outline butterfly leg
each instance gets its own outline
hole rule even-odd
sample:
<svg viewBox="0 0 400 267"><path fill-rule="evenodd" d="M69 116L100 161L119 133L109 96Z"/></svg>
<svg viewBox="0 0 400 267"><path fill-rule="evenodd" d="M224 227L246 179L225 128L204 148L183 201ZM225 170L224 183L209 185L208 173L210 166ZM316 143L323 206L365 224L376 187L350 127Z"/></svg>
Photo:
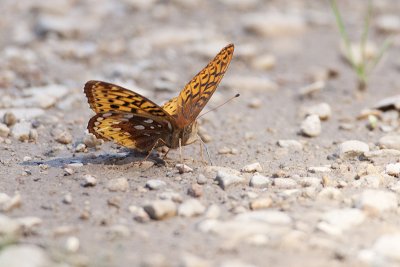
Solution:
<svg viewBox="0 0 400 267"><path fill-rule="evenodd" d="M144 159L140 161L139 165L140 165L145 161L148 159L152 152L157 146L160 141L166 145L166 143L163 139L159 138L154 144L152 148ZM168 151L167 154L169 151L168 149Z"/></svg>
<svg viewBox="0 0 400 267"><path fill-rule="evenodd" d="M203 146L205 150L209 160L211 166L213 166L213 161L212 163L211 157L209 153L208 149L206 145L199 135L198 134L198 139L196 139L200 142L201 148L201 156L204 163L203 154Z"/></svg>
<svg viewBox="0 0 400 267"><path fill-rule="evenodd" d="M182 149L182 145L181 138L179 138L179 147L180 155L180 159L182 166L184 164L183 159Z"/></svg>

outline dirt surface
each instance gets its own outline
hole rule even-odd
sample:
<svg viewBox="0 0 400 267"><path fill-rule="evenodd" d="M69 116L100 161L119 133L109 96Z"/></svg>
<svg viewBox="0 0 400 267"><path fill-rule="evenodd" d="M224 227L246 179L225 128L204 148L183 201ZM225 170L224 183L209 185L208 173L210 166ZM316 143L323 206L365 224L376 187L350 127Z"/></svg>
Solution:
<svg viewBox="0 0 400 267"><path fill-rule="evenodd" d="M378 23L380 18L400 14L398 1L375 1L370 38L378 45L391 34L394 43L372 74L366 92L357 91L356 77L339 52L340 38L329 5L323 1L239 1L231 0L209 1L133 1L82 1L70 0L48 1L21 1L3 0L1 5L0 34L0 206L0 266L247 266L394 266L400 264L400 238L398 201L400 168L398 161L400 152L399 118L397 110L381 111L369 110L381 100L399 93L399 26L388 29ZM175 165L179 162L179 151L172 151L164 162L156 152L140 166L142 155L110 143L100 145L86 133L87 122L93 114L82 89L86 81L96 79L115 83L142 94L160 104L177 95L182 87L228 43L235 43L235 53L229 69L205 111L240 93L240 97L201 118L201 133L206 141L213 165L202 162L197 143L183 148L184 161L193 171L180 174ZM339 3L353 41L361 33L365 2ZM301 129L308 113L322 129L309 138ZM346 150L346 141L357 140L350 149ZM167 216L154 215L154 208ZM314 93L303 93L308 85Z"/></svg>

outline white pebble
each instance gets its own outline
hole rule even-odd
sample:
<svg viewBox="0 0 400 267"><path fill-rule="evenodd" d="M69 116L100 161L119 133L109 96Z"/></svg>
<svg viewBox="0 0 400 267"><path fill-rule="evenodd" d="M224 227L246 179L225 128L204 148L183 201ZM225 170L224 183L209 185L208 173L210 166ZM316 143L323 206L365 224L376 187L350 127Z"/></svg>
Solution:
<svg viewBox="0 0 400 267"><path fill-rule="evenodd" d="M256 172L261 172L262 170L261 164L258 162L256 162L245 166L240 170L243 172L253 173Z"/></svg>
<svg viewBox="0 0 400 267"><path fill-rule="evenodd" d="M6 124L0 123L0 137L2 137L7 138L10 133L10 130Z"/></svg>
<svg viewBox="0 0 400 267"><path fill-rule="evenodd" d="M296 140L278 140L277 144L281 147L291 149L295 151L301 151L303 148L303 144Z"/></svg>
<svg viewBox="0 0 400 267"><path fill-rule="evenodd" d="M30 133L31 127L31 123L24 121L17 123L13 126L12 131L12 136L20 141L25 141L29 140Z"/></svg>
<svg viewBox="0 0 400 267"><path fill-rule="evenodd" d="M87 187L91 186L95 186L97 183L97 179L93 176L89 174L87 174L83 176L84 180L83 186Z"/></svg>
<svg viewBox="0 0 400 267"><path fill-rule="evenodd" d="M180 174L181 172L181 174L186 173L193 172L193 169L185 164L176 164L176 167Z"/></svg>
<svg viewBox="0 0 400 267"><path fill-rule="evenodd" d="M51 262L49 257L42 248L33 245L27 244L20 244L18 245L13 245L7 246L0 251L0 261L1 267L36 267L51 266L55 266L56 264Z"/></svg>
<svg viewBox="0 0 400 267"><path fill-rule="evenodd" d="M386 164L385 170L388 175L399 177L400 173L400 163L392 163L387 165Z"/></svg>
<svg viewBox="0 0 400 267"><path fill-rule="evenodd" d="M380 256L388 259L393 260L400 264L400 233L389 233L391 234L386 234L381 236L375 243L373 246L373 251L379 255Z"/></svg>
<svg viewBox="0 0 400 267"><path fill-rule="evenodd" d="M151 179L147 181L145 187L149 188L151 190L158 190L166 186L166 182L163 181L158 179Z"/></svg>
<svg viewBox="0 0 400 267"><path fill-rule="evenodd" d="M316 105L307 107L302 111L302 115L304 116L311 115L318 115L321 120L326 120L330 118L331 116L331 108L329 104L325 103L321 103Z"/></svg>
<svg viewBox="0 0 400 267"><path fill-rule="evenodd" d="M320 135L322 129L321 124L321 122L319 116L314 114L315 115L310 115L305 118L301 124L301 130L303 134L309 137L315 137L319 135Z"/></svg>
<svg viewBox="0 0 400 267"><path fill-rule="evenodd" d="M383 212L397 209L398 203L396 194L392 192L376 190L368 189L361 193L356 202L356 207L369 211L374 212Z"/></svg>
<svg viewBox="0 0 400 267"><path fill-rule="evenodd" d="M80 242L78 238L74 236L70 236L72 237L68 237L66 241L65 247L68 252L70 252L74 253L78 251L80 246Z"/></svg>
<svg viewBox="0 0 400 267"><path fill-rule="evenodd" d="M250 180L250 186L260 188L264 188L268 187L268 185L272 183L271 178L259 174L255 174Z"/></svg>
<svg viewBox="0 0 400 267"><path fill-rule="evenodd" d="M206 209L201 203L199 200L195 199L189 199L185 201L178 207L178 215L185 217L191 217L200 215L204 213Z"/></svg>
<svg viewBox="0 0 400 267"><path fill-rule="evenodd" d="M176 215L177 209L176 205L173 201L167 200L156 200L144 206L143 208L152 219L156 220L160 220L168 218Z"/></svg>
<svg viewBox="0 0 400 267"><path fill-rule="evenodd" d="M379 145L384 148L400 150L400 135L395 135L391 134L393 135L388 135L384 136L379 139Z"/></svg>
<svg viewBox="0 0 400 267"><path fill-rule="evenodd" d="M359 225L364 222L364 221L366 217L365 213L358 209L352 208L346 208L342 209L335 209L325 212L322 216L322 220L335 227L342 231L349 229L352 227Z"/></svg>
<svg viewBox="0 0 400 267"><path fill-rule="evenodd" d="M109 181L108 180L107 186L108 190L113 192L118 191L124 192L128 190L129 190L129 184L127 179L125 178L115 178L117 179L113 179Z"/></svg>
<svg viewBox="0 0 400 267"><path fill-rule="evenodd" d="M245 183L245 178L237 175L232 174L222 170L218 171L215 179L218 183L220 187L224 190L228 187L232 185L237 184Z"/></svg>
<svg viewBox="0 0 400 267"><path fill-rule="evenodd" d="M274 178L273 181L273 185L278 188L283 189L292 189L297 187L297 183L294 179L290 178Z"/></svg>
<svg viewBox="0 0 400 267"><path fill-rule="evenodd" d="M264 210L262 211L255 211L242 213L235 216L235 221L246 222L254 221L257 222L262 222L270 224L281 225L288 225L292 223L292 219L288 214L281 211L273 210Z"/></svg>
<svg viewBox="0 0 400 267"><path fill-rule="evenodd" d="M346 141L340 144L339 149L339 153L340 157L354 157L362 155L364 153L369 151L369 147L368 144L365 143L357 140L348 140L350 141Z"/></svg>

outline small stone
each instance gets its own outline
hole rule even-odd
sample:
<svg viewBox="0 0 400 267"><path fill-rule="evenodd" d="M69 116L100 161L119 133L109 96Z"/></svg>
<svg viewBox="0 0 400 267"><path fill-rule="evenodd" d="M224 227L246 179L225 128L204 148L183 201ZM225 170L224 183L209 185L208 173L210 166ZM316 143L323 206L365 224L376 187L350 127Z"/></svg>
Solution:
<svg viewBox="0 0 400 267"><path fill-rule="evenodd" d="M150 217L151 219L158 220L162 220L176 215L177 209L176 205L173 201L167 200L158 200L157 201L153 201L153 202L148 204L143 207L144 209Z"/></svg>
<svg viewBox="0 0 400 267"><path fill-rule="evenodd" d="M395 157L399 157L400 155L400 150L392 149L379 149L381 150L377 150L366 152L365 151L364 156L369 159L380 158Z"/></svg>
<svg viewBox="0 0 400 267"><path fill-rule="evenodd" d="M340 157L354 157L359 156L369 151L369 147L368 144L365 143L357 140L348 140L350 141L346 141L340 144L339 149L339 153Z"/></svg>
<svg viewBox="0 0 400 267"><path fill-rule="evenodd" d="M86 145L82 143L79 143L75 148L75 152L85 152L86 150Z"/></svg>
<svg viewBox="0 0 400 267"><path fill-rule="evenodd" d="M392 15L384 14L386 15L382 15L377 18L376 19L375 23L378 30L385 33L396 33L400 32L400 18L396 15Z"/></svg>
<svg viewBox="0 0 400 267"><path fill-rule="evenodd" d="M311 173L326 173L331 172L331 167L329 166L310 166L312 167L308 167L307 170Z"/></svg>
<svg viewBox="0 0 400 267"><path fill-rule="evenodd" d="M242 213L235 216L235 220L237 221L244 222L262 222L275 225L290 225L292 222L292 218L287 214L281 211L273 210L263 210L261 211L254 211Z"/></svg>
<svg viewBox="0 0 400 267"><path fill-rule="evenodd" d="M386 165L385 170L387 174L392 176L399 177L400 173L400 163L393 163L395 164L390 164Z"/></svg>
<svg viewBox="0 0 400 267"><path fill-rule="evenodd" d="M277 90L279 86L276 83L265 77L249 76L242 76L238 77L229 77L225 82L226 86L230 88L240 88L244 91L257 92L274 91Z"/></svg>
<svg viewBox="0 0 400 267"><path fill-rule="evenodd" d="M1 267L38 267L51 266L55 266L56 264L51 262L50 258L47 255L44 250L39 247L33 245L23 244L18 245L13 245L7 246L0 251L0 259Z"/></svg>
<svg viewBox="0 0 400 267"><path fill-rule="evenodd" d="M321 123L320 119L318 115L310 115L306 117L301 124L301 132L306 136L311 137L315 137L321 134Z"/></svg>
<svg viewBox="0 0 400 267"><path fill-rule="evenodd" d="M255 13L247 14L242 20L245 29L250 32L255 33L261 36L271 37L282 36L287 36L302 33L306 28L306 24L303 18L299 16L290 15L279 13L273 12L268 13Z"/></svg>
<svg viewBox="0 0 400 267"><path fill-rule="evenodd" d="M71 168L63 168L64 172L64 176L68 176L74 174L74 170Z"/></svg>
<svg viewBox="0 0 400 267"><path fill-rule="evenodd" d="M303 144L296 140L278 140L277 144L281 147L291 149L295 151L299 151L303 150Z"/></svg>
<svg viewBox="0 0 400 267"><path fill-rule="evenodd" d="M79 168L84 166L82 162L71 162L73 163L66 164L65 167L68 168Z"/></svg>
<svg viewBox="0 0 400 267"><path fill-rule="evenodd" d="M192 184L188 190L188 195L189 195L196 198L201 197L203 194L203 187L197 184Z"/></svg>
<svg viewBox="0 0 400 267"><path fill-rule="evenodd" d="M325 222L338 229L339 232L349 229L355 226L359 225L364 221L366 217L364 213L358 209L352 208L346 208L342 209L336 209L325 212L322 216L322 220Z"/></svg>
<svg viewBox="0 0 400 267"><path fill-rule="evenodd" d="M118 209L121 207L122 198L118 196L114 196L112 197L107 199L107 204L110 206L114 207Z"/></svg>
<svg viewBox="0 0 400 267"><path fill-rule="evenodd" d="M43 220L41 218L35 217L23 217L16 219L16 220L22 229L25 235L28 235L32 233L35 233L35 228L36 228L43 223Z"/></svg>
<svg viewBox="0 0 400 267"><path fill-rule="evenodd" d="M248 263L247 263L241 260L237 259L229 259L221 262L217 267L256 267L258 266Z"/></svg>
<svg viewBox="0 0 400 267"><path fill-rule="evenodd" d="M372 174L368 175L365 175L360 177L359 181L361 182L361 186L364 188L379 188L383 180L383 178L381 175L377 174Z"/></svg>
<svg viewBox="0 0 400 267"><path fill-rule="evenodd" d="M52 135L56 141L62 144L70 144L72 141L72 136L68 131L64 130L62 130L57 128L52 131Z"/></svg>
<svg viewBox="0 0 400 267"><path fill-rule="evenodd" d="M176 203L181 203L183 200L182 196L178 193L177 192L165 191L167 192L162 192L162 193L158 195L159 199L166 200L170 200Z"/></svg>
<svg viewBox="0 0 400 267"><path fill-rule="evenodd" d="M245 178L237 175L232 174L222 170L219 170L217 173L215 180L217 181L220 187L224 190L228 189L226 188L232 185L237 184L245 183Z"/></svg>
<svg viewBox="0 0 400 267"><path fill-rule="evenodd" d="M382 111L395 110L400 110L400 95L396 95L386 98L385 98L380 101L375 105L374 105L373 109L377 109Z"/></svg>
<svg viewBox="0 0 400 267"><path fill-rule="evenodd" d="M83 142L84 143L86 147L90 148L94 148L100 146L104 141L100 139L98 139L92 134L89 134L85 135Z"/></svg>
<svg viewBox="0 0 400 267"><path fill-rule="evenodd" d="M250 181L249 185L253 187L262 188L266 188L272 183L271 178L259 174L255 174L250 180Z"/></svg>
<svg viewBox="0 0 400 267"><path fill-rule="evenodd" d="M151 190L158 190L165 187L167 185L166 182L163 181L158 179L151 179L147 181L145 187L150 189Z"/></svg>
<svg viewBox="0 0 400 267"><path fill-rule="evenodd" d="M389 149L393 149L400 150L400 135L388 135L381 137L379 140L379 145L383 148Z"/></svg>
<svg viewBox="0 0 400 267"><path fill-rule="evenodd" d="M331 108L329 104L325 103L321 103L319 104L305 108L302 111L302 116L313 115L318 115L321 120L326 120L330 118L331 116Z"/></svg>
<svg viewBox="0 0 400 267"><path fill-rule="evenodd" d="M256 99L252 99L248 104L249 107L252 108L257 109L261 107L262 107L263 103L261 99L255 98Z"/></svg>
<svg viewBox="0 0 400 267"><path fill-rule="evenodd" d="M14 209L19 208L22 204L22 199L20 194L18 193L17 193L12 197L10 198L1 205L1 210L5 212L8 212Z"/></svg>
<svg viewBox="0 0 400 267"><path fill-rule="evenodd" d="M129 205L129 210L132 215L133 213L133 218L134 220L142 223L147 222L151 219L150 218L148 214L146 212L142 207L138 207L138 206L131 205L130 207Z"/></svg>
<svg viewBox="0 0 400 267"><path fill-rule="evenodd" d="M24 121L17 123L13 126L12 131L12 136L20 141L28 141L29 139L30 132L31 128L31 123Z"/></svg>
<svg viewBox="0 0 400 267"><path fill-rule="evenodd" d="M260 197L262 198L257 198L251 201L250 204L250 209L255 210L269 208L272 204L273 202L271 198L267 197Z"/></svg>
<svg viewBox="0 0 400 267"><path fill-rule="evenodd" d="M0 123L0 137L2 137L7 138L10 133L10 129L8 128L6 124Z"/></svg>
<svg viewBox="0 0 400 267"><path fill-rule="evenodd" d="M184 164L176 164L176 168L177 168L180 174L186 173L193 172L193 169L188 166Z"/></svg>
<svg viewBox="0 0 400 267"><path fill-rule="evenodd" d="M71 204L72 202L72 195L69 193L65 195L63 199L63 203L67 204Z"/></svg>
<svg viewBox="0 0 400 267"><path fill-rule="evenodd" d="M265 54L263 55L258 55L252 62L252 66L257 69L262 70L269 70L275 67L277 61L275 56L271 54Z"/></svg>
<svg viewBox="0 0 400 267"><path fill-rule="evenodd" d="M192 254L185 253L182 257L180 262L179 267L209 267L213 266L208 260L204 259L203 259Z"/></svg>
<svg viewBox="0 0 400 267"><path fill-rule="evenodd" d="M8 127L12 126L17 122L17 118L13 112L5 112L3 117L3 121Z"/></svg>
<svg viewBox="0 0 400 267"><path fill-rule="evenodd" d="M215 219L219 217L221 213L221 210L219 206L214 204L213 204L211 205L210 205L206 211L205 217L209 219Z"/></svg>
<svg viewBox="0 0 400 267"><path fill-rule="evenodd" d="M297 187L297 183L294 179L288 178L274 178L273 181L273 185L278 188L283 189L292 189Z"/></svg>
<svg viewBox="0 0 400 267"><path fill-rule="evenodd" d="M314 177L304 177L300 179L299 184L304 187L320 187L322 184L322 180L320 178Z"/></svg>
<svg viewBox="0 0 400 267"><path fill-rule="evenodd" d="M107 186L108 190L112 192L114 192L119 191L124 192L129 190L129 183L127 179L125 178L115 178L117 179L112 179L108 181Z"/></svg>
<svg viewBox="0 0 400 267"><path fill-rule="evenodd" d="M79 250L80 244L80 242L78 238L74 236L70 236L72 237L68 237L65 244L65 248L68 252L75 253Z"/></svg>
<svg viewBox="0 0 400 267"><path fill-rule="evenodd" d="M127 226L123 225L113 225L107 230L107 234L110 238L114 239L119 238L126 238L130 236L130 230Z"/></svg>
<svg viewBox="0 0 400 267"><path fill-rule="evenodd" d="M230 154L234 155L238 154L238 150L234 148L224 147L223 147L218 150L218 154L222 154L220 155L226 154Z"/></svg>
<svg viewBox="0 0 400 267"><path fill-rule="evenodd" d="M400 233L396 232L394 233L386 234L379 237L377 241L374 243L373 248L372 248L374 252L380 256L379 259L386 258L396 262L397 264L391 265L386 265L389 266L395 266L400 262Z"/></svg>
<svg viewBox="0 0 400 267"><path fill-rule="evenodd" d="M397 197L395 193L391 192L368 189L361 193L356 202L357 207L373 213L378 213L397 209L398 203Z"/></svg>
<svg viewBox="0 0 400 267"><path fill-rule="evenodd" d="M83 178L84 178L83 186L86 187L91 187L96 185L97 183L97 179L93 176L89 174L85 174Z"/></svg>
<svg viewBox="0 0 400 267"><path fill-rule="evenodd" d="M308 96L316 94L318 92L319 92L324 89L326 85L325 81L317 81L313 83L303 87L298 90L300 96Z"/></svg>
<svg viewBox="0 0 400 267"><path fill-rule="evenodd" d="M178 211L178 215L185 217L191 217L200 215L204 213L206 209L201 203L199 200L195 199L189 199L185 201L180 205L179 206Z"/></svg>
<svg viewBox="0 0 400 267"><path fill-rule="evenodd" d="M198 174L200 175L197 177L197 183L201 185L206 184L208 179L207 178L207 177L202 174Z"/></svg>
<svg viewBox="0 0 400 267"><path fill-rule="evenodd" d="M258 162L256 162L245 166L240 170L243 172L253 173L256 172L261 172L262 170L261 164Z"/></svg>

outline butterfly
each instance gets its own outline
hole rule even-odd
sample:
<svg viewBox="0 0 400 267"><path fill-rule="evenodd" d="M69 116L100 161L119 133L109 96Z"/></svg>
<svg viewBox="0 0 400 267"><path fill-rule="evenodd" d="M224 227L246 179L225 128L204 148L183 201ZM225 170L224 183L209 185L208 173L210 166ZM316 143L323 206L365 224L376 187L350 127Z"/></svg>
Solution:
<svg viewBox="0 0 400 267"><path fill-rule="evenodd" d="M156 104L144 96L117 85L101 81L89 81L85 84L84 91L91 109L97 114L88 121L88 131L96 136L96 138L114 142L122 146L150 154L153 149L163 146L174 149L190 144L198 140L198 124L196 120L199 114L205 106L217 88L225 73L233 56L234 44L230 44L225 47L185 86L178 96L173 98L162 106Z"/></svg>

